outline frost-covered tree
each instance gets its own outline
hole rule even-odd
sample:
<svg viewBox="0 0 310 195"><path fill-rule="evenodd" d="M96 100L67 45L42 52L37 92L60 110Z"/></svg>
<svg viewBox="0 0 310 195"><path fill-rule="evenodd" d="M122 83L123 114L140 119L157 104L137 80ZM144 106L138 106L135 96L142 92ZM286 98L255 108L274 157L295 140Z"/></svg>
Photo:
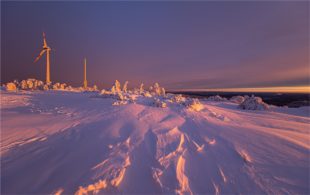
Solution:
<svg viewBox="0 0 310 195"><path fill-rule="evenodd" d="M112 86L111 91L112 94L116 94L116 91L115 86Z"/></svg>
<svg viewBox="0 0 310 195"><path fill-rule="evenodd" d="M6 90L9 91L16 91L17 88L16 87L15 83L11 82L9 83L7 83L6 86Z"/></svg>
<svg viewBox="0 0 310 195"><path fill-rule="evenodd" d="M123 86L123 92L127 93L127 88L128 82L127 80Z"/></svg>
<svg viewBox="0 0 310 195"><path fill-rule="evenodd" d="M142 94L144 91L144 84L142 82L139 89L139 93Z"/></svg>
<svg viewBox="0 0 310 195"><path fill-rule="evenodd" d="M161 89L158 83L155 83L153 89L156 95L161 95Z"/></svg>
<svg viewBox="0 0 310 195"><path fill-rule="evenodd" d="M161 90L161 95L165 96L166 94L165 88L162 87Z"/></svg>
<svg viewBox="0 0 310 195"><path fill-rule="evenodd" d="M28 89L33 89L33 83L32 79L29 79L26 81Z"/></svg>
<svg viewBox="0 0 310 195"><path fill-rule="evenodd" d="M51 87L55 90L60 89L60 83L56 83Z"/></svg>
<svg viewBox="0 0 310 195"><path fill-rule="evenodd" d="M60 84L60 85L59 89L64 90L66 87L66 85L67 84L64 83Z"/></svg>
<svg viewBox="0 0 310 195"><path fill-rule="evenodd" d="M119 81L117 80L116 79L115 83L114 87L115 85L115 90L117 93L121 92L121 85Z"/></svg>
<svg viewBox="0 0 310 195"><path fill-rule="evenodd" d="M22 80L20 84L21 89L25 90L26 88L27 90L28 86L26 80Z"/></svg>
<svg viewBox="0 0 310 195"><path fill-rule="evenodd" d="M44 84L43 89L44 90L49 90L49 85L48 84Z"/></svg>
<svg viewBox="0 0 310 195"><path fill-rule="evenodd" d="M94 85L93 88L94 91L98 91L98 89L97 85Z"/></svg>

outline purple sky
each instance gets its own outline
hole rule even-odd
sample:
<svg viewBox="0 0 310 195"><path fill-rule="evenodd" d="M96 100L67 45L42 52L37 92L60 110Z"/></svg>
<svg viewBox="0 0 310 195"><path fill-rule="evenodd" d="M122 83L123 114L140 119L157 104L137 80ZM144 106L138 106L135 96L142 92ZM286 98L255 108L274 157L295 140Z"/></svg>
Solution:
<svg viewBox="0 0 310 195"><path fill-rule="evenodd" d="M1 2L1 82L7 82L16 79L37 78L45 81L45 58L41 59L37 64L32 63L42 47L42 30L46 33L48 45L55 50L51 55L51 78L53 82L65 82L75 86L81 86L83 82L83 58L87 56L88 66L88 82L103 87L110 87L116 78L122 82L128 79L130 86L137 86L141 81L147 85L156 81L169 89L178 89L254 87L289 86L309 85L309 2L277 1L270 2L264 1L241 2L48 2Z"/></svg>

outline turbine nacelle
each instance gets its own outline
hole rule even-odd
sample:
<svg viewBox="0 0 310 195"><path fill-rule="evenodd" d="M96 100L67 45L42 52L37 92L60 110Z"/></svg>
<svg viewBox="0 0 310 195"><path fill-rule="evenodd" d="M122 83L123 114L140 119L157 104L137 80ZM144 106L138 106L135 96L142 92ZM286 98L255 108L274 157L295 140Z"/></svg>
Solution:
<svg viewBox="0 0 310 195"><path fill-rule="evenodd" d="M47 45L46 36L45 38L45 34L43 31L43 47L40 53L34 61L35 62L37 62L44 54L46 51L46 84L50 84L51 83L50 78L50 54L51 48Z"/></svg>

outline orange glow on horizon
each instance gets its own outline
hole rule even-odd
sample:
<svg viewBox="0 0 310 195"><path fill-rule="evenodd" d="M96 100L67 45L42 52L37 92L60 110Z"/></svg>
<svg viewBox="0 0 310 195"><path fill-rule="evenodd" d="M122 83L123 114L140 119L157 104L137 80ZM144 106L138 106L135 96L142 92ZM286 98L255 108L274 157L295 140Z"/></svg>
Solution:
<svg viewBox="0 0 310 195"><path fill-rule="evenodd" d="M264 92L283 93L310 93L310 86L283 86L279 87L267 87L249 88L224 88L206 89L188 89L178 90L181 91L196 91L215 92ZM176 89L175 91L177 91Z"/></svg>

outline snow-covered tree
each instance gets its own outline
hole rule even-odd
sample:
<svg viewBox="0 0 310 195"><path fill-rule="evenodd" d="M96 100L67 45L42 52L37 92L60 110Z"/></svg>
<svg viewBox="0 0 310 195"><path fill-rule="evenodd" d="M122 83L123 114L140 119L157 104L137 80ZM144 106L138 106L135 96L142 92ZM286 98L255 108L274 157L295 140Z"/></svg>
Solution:
<svg viewBox="0 0 310 195"><path fill-rule="evenodd" d="M186 104L188 108L195 111L199 111L203 109L204 108L203 104L201 104L199 100L195 98L194 99L190 98L192 99L187 100Z"/></svg>
<svg viewBox="0 0 310 195"><path fill-rule="evenodd" d="M121 85L119 81L117 80L116 79L115 83L114 87L115 85L115 91L118 92L116 93L121 92Z"/></svg>
<svg viewBox="0 0 310 195"><path fill-rule="evenodd" d="M27 90L28 86L26 80L22 80L20 84L21 89L25 90L26 88Z"/></svg>
<svg viewBox="0 0 310 195"><path fill-rule="evenodd" d="M6 90L9 91L16 91L17 89L15 83L11 82L10 82L6 84Z"/></svg>
<svg viewBox="0 0 310 195"><path fill-rule="evenodd" d="M112 94L116 94L116 91L115 86L112 86L111 91Z"/></svg>
<svg viewBox="0 0 310 195"><path fill-rule="evenodd" d="M98 89L97 85L94 85L93 87L93 91L98 91Z"/></svg>
<svg viewBox="0 0 310 195"><path fill-rule="evenodd" d="M144 84L142 82L139 89L139 93L142 94L144 91Z"/></svg>
<svg viewBox="0 0 310 195"><path fill-rule="evenodd" d="M164 96L166 95L165 87L164 89L162 86L161 91L161 95Z"/></svg>
<svg viewBox="0 0 310 195"><path fill-rule="evenodd" d="M251 97L247 96L246 95L245 100L238 106L242 109L249 110L268 110L269 108L268 104L267 104L264 102L263 102L262 98L258 97L255 97L253 94Z"/></svg>
<svg viewBox="0 0 310 195"><path fill-rule="evenodd" d="M51 87L55 90L56 90L60 88L60 83L56 83Z"/></svg>
<svg viewBox="0 0 310 195"><path fill-rule="evenodd" d="M27 86L28 89L33 89L33 83L32 79L28 79L26 80Z"/></svg>
<svg viewBox="0 0 310 195"><path fill-rule="evenodd" d="M128 82L127 80L123 86L123 92L127 93L127 88Z"/></svg>
<svg viewBox="0 0 310 195"><path fill-rule="evenodd" d="M153 89L156 95L161 95L161 89L158 83L155 83L153 87Z"/></svg>

